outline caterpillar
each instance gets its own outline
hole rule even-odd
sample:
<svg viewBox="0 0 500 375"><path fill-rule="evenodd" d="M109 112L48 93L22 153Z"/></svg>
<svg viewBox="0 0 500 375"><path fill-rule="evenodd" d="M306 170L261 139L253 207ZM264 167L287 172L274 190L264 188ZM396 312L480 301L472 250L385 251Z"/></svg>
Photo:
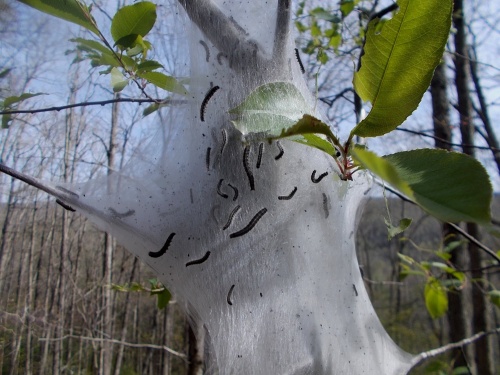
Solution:
<svg viewBox="0 0 500 375"><path fill-rule="evenodd" d="M205 262L209 257L211 253L210 251L207 251L205 255L202 258L188 262L187 262L185 266L187 267L193 265L201 264Z"/></svg>
<svg viewBox="0 0 500 375"><path fill-rule="evenodd" d="M243 162L244 168L248 178L251 190L255 190L255 186L254 177L251 170L250 171L249 163L249 159L250 147L246 146L244 150L243 157Z"/></svg>
<svg viewBox="0 0 500 375"><path fill-rule="evenodd" d="M220 152L221 156L223 152L226 144L227 142L227 131L224 129L221 130L222 134L222 144Z"/></svg>
<svg viewBox="0 0 500 375"><path fill-rule="evenodd" d="M233 201L235 201L238 197L238 189L229 183L228 182L228 186L233 189Z"/></svg>
<svg viewBox="0 0 500 375"><path fill-rule="evenodd" d="M148 255L153 258L158 258L165 254L169 247L172 241L172 240L176 233L171 233L163 246L159 251L155 252L149 252Z"/></svg>
<svg viewBox="0 0 500 375"><path fill-rule="evenodd" d="M200 110L200 118L203 123L206 120L204 119L206 107L208 103L208 102L215 93L216 91L220 89L220 87L218 86L214 86L208 91L205 97L202 102Z"/></svg>
<svg viewBox="0 0 500 375"><path fill-rule="evenodd" d="M300 67L301 73L304 74L305 72L305 70L299 54L299 51L296 47L295 49L295 55Z"/></svg>
<svg viewBox="0 0 500 375"><path fill-rule="evenodd" d="M312 173L311 177L311 181L314 183L319 183L322 179L328 175L328 172L325 172L320 175L316 178L316 171L315 169Z"/></svg>
<svg viewBox="0 0 500 375"><path fill-rule="evenodd" d="M238 231L231 234L230 233L230 238L234 238L239 237L244 235L254 228L257 223L264 215L267 211L267 208L263 208L256 214L244 228Z"/></svg>
<svg viewBox="0 0 500 375"><path fill-rule="evenodd" d="M230 305L232 305L231 298L232 293L235 286L234 284L230 287L227 297L227 303Z"/></svg>
<svg viewBox="0 0 500 375"><path fill-rule="evenodd" d="M231 224L233 219L236 214L240 209L241 208L238 204L232 211L229 216L227 223L224 225L223 230L226 230Z"/></svg>
<svg viewBox="0 0 500 375"><path fill-rule="evenodd" d="M210 171L210 159L211 147L209 147L207 148L206 157L206 165L207 171Z"/></svg>
<svg viewBox="0 0 500 375"><path fill-rule="evenodd" d="M353 285L353 287L355 294L356 298L358 295L358 294L355 284L351 284Z"/></svg>
<svg viewBox="0 0 500 375"><path fill-rule="evenodd" d="M329 216L328 198L326 194L324 193L322 194L323 198L323 207L325 214L325 218L328 218Z"/></svg>
<svg viewBox="0 0 500 375"><path fill-rule="evenodd" d="M279 150L280 150L279 154L275 157L275 160L279 160L283 155L284 154L284 150L280 142L278 141L277 140L276 144Z"/></svg>
<svg viewBox="0 0 500 375"><path fill-rule="evenodd" d="M199 42L204 48L206 52L206 62L209 62L210 55L210 51L208 45L202 40L199 41Z"/></svg>
<svg viewBox="0 0 500 375"><path fill-rule="evenodd" d="M224 180L222 179L221 178L217 186L217 194L226 199L228 198L228 195L222 192L220 189Z"/></svg>
<svg viewBox="0 0 500 375"><path fill-rule="evenodd" d="M62 200L56 199L56 203L63 207L65 209L71 212L75 212L76 210L70 206L61 201Z"/></svg>
<svg viewBox="0 0 500 375"><path fill-rule="evenodd" d="M297 187L294 187L294 188L290 194L286 196L278 196L278 200L288 200L292 199L295 194L297 191Z"/></svg>
<svg viewBox="0 0 500 375"><path fill-rule="evenodd" d="M133 215L135 212L135 210L132 210L130 209L124 213L120 213L118 212L114 209L110 207L110 208L107 209L111 212L112 216L120 219L123 218Z"/></svg>
<svg viewBox="0 0 500 375"><path fill-rule="evenodd" d="M259 169L261 164L263 151L264 143L260 143L259 146L258 155L257 159L256 168Z"/></svg>

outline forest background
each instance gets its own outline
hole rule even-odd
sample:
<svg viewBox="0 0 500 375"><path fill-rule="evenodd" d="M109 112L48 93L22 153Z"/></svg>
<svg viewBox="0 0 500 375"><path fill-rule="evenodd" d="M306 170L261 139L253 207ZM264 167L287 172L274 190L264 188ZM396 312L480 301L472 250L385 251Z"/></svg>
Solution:
<svg viewBox="0 0 500 375"><path fill-rule="evenodd" d="M65 212L44 194L1 175L0 297L1 301L0 366L5 373L37 373L172 374L195 373L201 367L193 365L200 356L192 333L173 299L162 310L157 307L158 300L149 294L161 294L162 288L147 269L106 235L99 232L82 218ZM424 278L416 274L401 281L401 273L406 270L397 253L405 254L420 261L437 260L435 251L457 246L464 253L467 243L456 241L458 237L444 237L440 223L406 204L391 199L389 205L393 219L412 217L415 221L405 236L388 241L382 215L387 215L384 202L379 194L367 208L358 236L358 254L368 290L381 319L396 342L408 351L417 352L468 336L474 331L473 303L469 297L473 279L482 281L487 328L500 326L498 312L486 296L492 285L498 285L498 265L480 258L480 278L468 274L469 282L449 292L453 297L459 295L464 332L457 332L449 315L433 320L426 311L423 293ZM155 123L165 123L160 111L143 119L143 110L147 106L120 102L104 106L77 106L69 110L17 115L0 134L1 160L30 175L58 181L83 181L124 165L135 147L153 136ZM2 98L24 92L49 94L21 104L23 109L40 108L117 98L125 99L138 96L132 89L114 94L107 76L100 76L69 39L86 35L81 29L41 14L17 2L1 1L0 28L2 34L0 64ZM298 28L297 41L313 91L317 82L318 96L335 130L341 134L355 123L355 100L352 88L353 63L360 51L359 29L361 9L384 8L380 3L360 2L356 12L344 20L339 35L330 35L325 27L330 21L311 0L305 4L304 12L295 16ZM494 43L499 16L492 2L479 0L466 3L466 28L470 68L475 68L484 94L484 106L473 73L468 85L476 130L474 140L476 156L487 166L497 191L499 184L499 150L486 129L485 119L498 119L498 83L500 69L496 61L500 47ZM429 93L424 99L424 105L403 125L404 130L369 145L385 153L422 146L433 146L436 140L434 96ZM166 5L158 7L160 21L150 35L155 47L154 53L171 76L188 76L182 57L183 47L170 44L171 26L168 21L177 10ZM443 146L460 150L459 101L455 83L457 48L452 37L441 68L448 86L450 123ZM453 353L418 372L451 373L453 367L477 369L475 349ZM490 374L498 370L499 348L498 336L485 340ZM110 4L94 2L94 15L105 22L125 3ZM484 237L483 242L495 251L499 248L499 239ZM339 14L339 4L333 4L329 14ZM498 125L491 123L491 128L498 133Z"/></svg>

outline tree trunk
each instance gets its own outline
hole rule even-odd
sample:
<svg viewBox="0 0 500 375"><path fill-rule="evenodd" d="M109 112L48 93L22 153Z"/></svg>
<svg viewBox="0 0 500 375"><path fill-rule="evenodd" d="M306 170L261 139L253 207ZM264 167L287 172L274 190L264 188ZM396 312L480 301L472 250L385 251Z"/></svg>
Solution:
<svg viewBox="0 0 500 375"><path fill-rule="evenodd" d="M449 103L447 89L446 65L443 61L436 69L431 84L431 90L433 114L433 124L435 139L435 147L444 149L451 150L451 145L452 137L449 114ZM467 329L465 307L463 299L463 291L455 289L448 292L448 301L449 305L447 313L447 318L449 330L449 341L454 342L464 339L467 335ZM464 249L462 245L452 250L450 262L458 269L464 269L465 262L463 258ZM442 226L443 241L445 246L449 243L456 240L457 233L449 224L445 223ZM452 358L454 358L454 365L457 367L467 366L467 360L462 349L457 349L452 352Z"/></svg>
<svg viewBox="0 0 500 375"><path fill-rule="evenodd" d="M458 101L458 109L460 120L460 130L462 138L462 144L463 152L473 157L475 156L474 143L474 127L472 121L472 104L470 96L469 81L470 81L469 74L470 70L464 18L463 0L455 0L454 5L453 24L456 30L454 39L455 49L454 63L455 65L455 83ZM487 318L488 311L485 307L486 304L485 297L481 291L484 286L483 283L484 274L481 268L481 254L478 250L476 245L470 242L468 246L468 251L470 259L470 265L473 270L472 276L474 281L472 288L473 302L473 319L472 326L474 332L484 331L488 331ZM488 340L484 339L477 342L474 346L474 355L477 372L483 375L493 375L493 360L490 355ZM473 223L467 223L467 229L471 235L475 237L480 233L477 224Z"/></svg>

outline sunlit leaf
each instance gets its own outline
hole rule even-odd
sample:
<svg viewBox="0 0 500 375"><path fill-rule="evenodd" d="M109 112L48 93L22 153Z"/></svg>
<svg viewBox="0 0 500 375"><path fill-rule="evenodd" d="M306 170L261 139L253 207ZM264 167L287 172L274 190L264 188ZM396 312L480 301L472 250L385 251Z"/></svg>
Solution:
<svg viewBox="0 0 500 375"><path fill-rule="evenodd" d="M142 71L138 71L137 74L140 77L146 80L156 86L164 90L176 93L183 95L187 95L187 91L182 84L179 83L175 78L171 77L159 72Z"/></svg>
<svg viewBox="0 0 500 375"><path fill-rule="evenodd" d="M448 298L446 289L436 279L431 277L427 281L424 292L426 308L433 319L439 318L445 314L448 309Z"/></svg>
<svg viewBox="0 0 500 375"><path fill-rule="evenodd" d="M112 19L111 29L111 33L114 41L117 42L121 39L130 35L139 35L143 37L149 33L156 21L156 5L150 2L144 1L120 8Z"/></svg>
<svg viewBox="0 0 500 375"><path fill-rule="evenodd" d="M416 109L429 85L435 68L440 62L449 33L451 22L452 0L422 0L418 1L398 0L399 9L393 18L384 23L382 28L378 30L380 20L376 19L369 23L360 70L355 74L353 83L356 91L363 100L371 102L372 108L368 116L352 130L351 135L366 137L380 136L396 128Z"/></svg>
<svg viewBox="0 0 500 375"><path fill-rule="evenodd" d="M128 84L128 79L121 73L119 69L115 68L111 68L111 85L113 89L114 92L119 92L123 90Z"/></svg>
<svg viewBox="0 0 500 375"><path fill-rule="evenodd" d="M303 115L311 111L309 106L300 92L292 83L286 82L273 82L259 87L255 90L240 104L229 111L233 118L232 122L235 126L244 136L253 133L267 133L275 136L280 135L283 130L291 127L301 119Z"/></svg>
<svg viewBox="0 0 500 375"><path fill-rule="evenodd" d="M96 34L98 34L98 30L89 10L84 4L77 0L18 0L21 2L38 10L48 14L82 26Z"/></svg>

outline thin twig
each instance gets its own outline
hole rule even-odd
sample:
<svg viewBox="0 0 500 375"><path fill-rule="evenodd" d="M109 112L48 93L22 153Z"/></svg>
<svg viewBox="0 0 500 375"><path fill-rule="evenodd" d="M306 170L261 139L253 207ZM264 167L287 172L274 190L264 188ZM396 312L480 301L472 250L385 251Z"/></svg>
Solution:
<svg viewBox="0 0 500 375"><path fill-rule="evenodd" d="M462 147L462 145L451 142L439 137L421 132L403 128L402 128L397 127L396 130L405 132L421 136L438 140L446 144L451 146ZM500 150L493 147L485 146L470 145L466 145L466 147L474 148L483 150L487 150L500 151Z"/></svg>
<svg viewBox="0 0 500 375"><path fill-rule="evenodd" d="M448 223L458 232L470 241L477 245L481 249L493 258L500 263L500 258L495 252L475 238L468 233L457 225L453 223ZM397 196L406 202L411 203L416 205L416 203L394 189L386 185L379 181L377 181L377 185L378 184L389 191Z"/></svg>
<svg viewBox="0 0 500 375"><path fill-rule="evenodd" d="M167 351L169 353L181 358L187 363L187 356L164 345L144 344L138 344L126 342L114 339L108 339L88 337L84 336L72 335L66 335L59 338L39 338L39 341L59 341L64 340L70 338L95 342L106 342L126 346L130 347L139 348L158 349Z"/></svg>
<svg viewBox="0 0 500 375"><path fill-rule="evenodd" d="M121 98L117 99L113 99L100 101L83 102L67 105L61 106L56 106L39 109L23 110L12 110L0 111L0 115L7 114L23 114L27 113L31 114L45 112L56 111L60 111L66 109L78 107L95 106L99 105L102 106L106 105L120 102L143 103L156 103L168 105L175 105L184 104L188 102L185 100L170 100L152 99Z"/></svg>
<svg viewBox="0 0 500 375"><path fill-rule="evenodd" d="M493 330L485 332L480 332L468 338L461 340L457 342L448 344L438 348L423 352L417 355L412 359L411 363L412 367L414 367L426 360L433 358L446 352L455 349L471 344L480 339L486 336L493 334L500 334L500 327Z"/></svg>

